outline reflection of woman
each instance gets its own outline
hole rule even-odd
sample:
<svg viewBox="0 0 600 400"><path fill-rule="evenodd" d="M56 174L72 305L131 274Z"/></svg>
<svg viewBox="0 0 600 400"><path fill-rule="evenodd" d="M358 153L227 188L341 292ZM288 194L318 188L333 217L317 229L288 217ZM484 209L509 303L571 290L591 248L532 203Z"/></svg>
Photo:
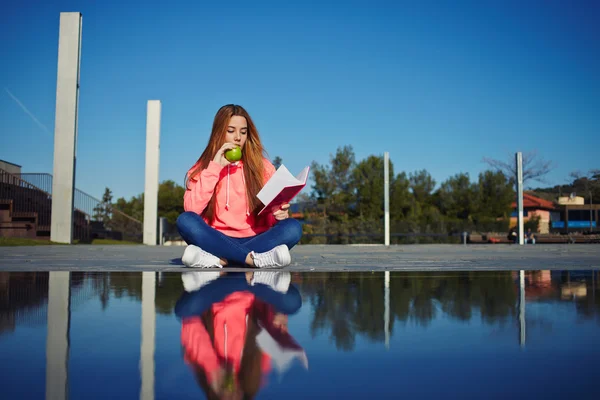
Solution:
<svg viewBox="0 0 600 400"><path fill-rule="evenodd" d="M209 399L238 399L253 398L264 383L262 377L270 371L271 356L266 353L264 336L272 337L279 345L304 357L304 352L287 332L287 315L297 312L301 306L301 298L297 289L290 285L290 275L286 272L259 271L252 273L206 272L186 272L182 277L186 291L176 304L175 313L182 322L181 339L185 360L192 368L201 387Z"/></svg>

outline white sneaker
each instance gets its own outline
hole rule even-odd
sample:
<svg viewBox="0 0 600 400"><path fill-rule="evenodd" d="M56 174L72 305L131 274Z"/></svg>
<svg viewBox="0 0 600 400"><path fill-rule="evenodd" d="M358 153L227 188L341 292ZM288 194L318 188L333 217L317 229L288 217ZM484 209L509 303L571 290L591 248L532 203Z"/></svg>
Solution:
<svg viewBox="0 0 600 400"><path fill-rule="evenodd" d="M186 292L191 292L196 291L200 289L209 283L217 279L221 276L221 271L192 271L188 272L184 272L181 277L184 288Z"/></svg>
<svg viewBox="0 0 600 400"><path fill-rule="evenodd" d="M291 256L288 249L286 245L279 245L271 250L263 253L258 253L252 252L252 256L254 261L254 265L258 268L274 268L288 266L291 262Z"/></svg>
<svg viewBox="0 0 600 400"><path fill-rule="evenodd" d="M272 289L278 292L283 293L287 293L291 282L291 274L286 271L257 271L253 272L253 276L249 285L254 286L256 284L261 284L269 286Z"/></svg>
<svg viewBox="0 0 600 400"><path fill-rule="evenodd" d="M219 258L203 250L199 247L194 245L188 245L185 250L182 259L183 264L189 267L200 268L211 268L215 267L222 268Z"/></svg>

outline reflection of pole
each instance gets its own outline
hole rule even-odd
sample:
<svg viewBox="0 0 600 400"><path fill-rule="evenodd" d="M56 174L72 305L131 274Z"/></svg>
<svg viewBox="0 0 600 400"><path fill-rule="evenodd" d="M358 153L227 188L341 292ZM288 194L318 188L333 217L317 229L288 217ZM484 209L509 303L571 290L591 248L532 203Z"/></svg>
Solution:
<svg viewBox="0 0 600 400"><path fill-rule="evenodd" d="M155 272L150 271L148 272L143 272L142 283L142 310L141 333L141 342L140 365L141 381L140 400L154 400L154 374L155 328L156 313L155 306Z"/></svg>
<svg viewBox="0 0 600 400"><path fill-rule="evenodd" d="M525 308L525 281L524 270L520 270L520 284L519 307L519 312L520 334L520 346L524 348L526 341L526 331Z"/></svg>
<svg viewBox="0 0 600 400"><path fill-rule="evenodd" d="M58 399L63 400L68 398L68 370L69 348L70 304L70 272L66 271L49 272L47 320L46 368L46 399L51 400Z"/></svg>
<svg viewBox="0 0 600 400"><path fill-rule="evenodd" d="M390 272L385 270L384 287L384 303L385 301L384 310L384 319L385 341L385 345L388 350L389 348L389 333L390 311L390 290L389 286L390 280Z"/></svg>

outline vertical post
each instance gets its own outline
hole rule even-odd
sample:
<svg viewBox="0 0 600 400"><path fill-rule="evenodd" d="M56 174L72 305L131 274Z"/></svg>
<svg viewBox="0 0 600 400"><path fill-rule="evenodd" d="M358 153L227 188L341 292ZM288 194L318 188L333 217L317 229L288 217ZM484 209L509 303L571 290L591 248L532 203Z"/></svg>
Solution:
<svg viewBox="0 0 600 400"><path fill-rule="evenodd" d="M522 245L524 244L524 234L523 211L523 177L522 156L522 152L517 152L516 155L517 177L516 176L517 188L517 198L518 220L518 236L519 244Z"/></svg>
<svg viewBox="0 0 600 400"><path fill-rule="evenodd" d="M141 379L140 400L154 400L155 361L154 359L155 347L156 314L155 303L155 291L156 273L153 271L142 272L142 310L141 333L140 370Z"/></svg>
<svg viewBox="0 0 600 400"><path fill-rule="evenodd" d="M526 342L526 331L525 308L525 281L524 270L519 270L519 278L520 276L519 283L520 288L519 295L519 328L520 338L519 342L521 347L524 347Z"/></svg>
<svg viewBox="0 0 600 400"><path fill-rule="evenodd" d="M385 302L384 309L384 323L385 339L385 343L386 349L389 349L389 343L390 335L389 331L390 315L390 286L389 288L390 280L390 272L385 270L384 275L384 304Z"/></svg>
<svg viewBox="0 0 600 400"><path fill-rule="evenodd" d="M591 190L591 188L589 192L590 198L590 233L594 232L593 231L593 195Z"/></svg>
<svg viewBox="0 0 600 400"><path fill-rule="evenodd" d="M51 216L51 241L71 244L73 239L73 212L77 138L79 89L82 22L82 15L78 12L60 13L56 94L55 115L54 150Z"/></svg>
<svg viewBox="0 0 600 400"><path fill-rule="evenodd" d="M150 100L147 104L146 146L145 169L144 215L144 222L143 243L147 245L157 245L157 209L159 174L159 150L160 136L161 114L161 102L158 100Z"/></svg>
<svg viewBox="0 0 600 400"><path fill-rule="evenodd" d="M68 398L68 371L69 349L70 305L70 272L66 271L49 272L47 319L46 367L46 399L51 400L62 400Z"/></svg>
<svg viewBox="0 0 600 400"><path fill-rule="evenodd" d="M384 220L385 242L385 246L389 246L390 242L390 221L389 198L389 152L384 152Z"/></svg>

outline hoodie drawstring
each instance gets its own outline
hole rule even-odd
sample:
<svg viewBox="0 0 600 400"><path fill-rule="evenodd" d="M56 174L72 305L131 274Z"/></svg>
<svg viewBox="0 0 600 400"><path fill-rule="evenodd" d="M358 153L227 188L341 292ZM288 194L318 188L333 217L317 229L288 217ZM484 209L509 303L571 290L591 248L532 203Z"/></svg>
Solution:
<svg viewBox="0 0 600 400"><path fill-rule="evenodd" d="M225 321L224 326L224 339L225 337L224 344L224 356L226 361L228 361L228 337L227 324ZM248 328L248 314L246 314L245 318L245 322L246 332ZM242 345L242 347L240 355L240 359L242 358L244 349Z"/></svg>
<svg viewBox="0 0 600 400"><path fill-rule="evenodd" d="M230 176L229 178L230 172L230 166L228 163L227 167L228 171L227 172L227 179L226 196L226 200L225 209L228 210L229 208L229 186Z"/></svg>
<svg viewBox="0 0 600 400"><path fill-rule="evenodd" d="M246 187L245 181L244 174L245 176L243 169L242 172L242 178L244 189L245 191ZM246 211L246 215L248 216L250 215L248 207L248 199L246 199L246 206L247 204ZM243 165L242 166L243 168Z"/></svg>
<svg viewBox="0 0 600 400"><path fill-rule="evenodd" d="M225 209L229 211L229 206L230 184L230 164L228 164L227 167L227 179L226 196L226 200ZM241 170L242 178L244 189L245 190L246 188L245 179L243 170ZM247 205L246 210L246 215L248 216L250 215L248 205L248 201L246 201ZM243 168L243 164L240 164L240 169Z"/></svg>

